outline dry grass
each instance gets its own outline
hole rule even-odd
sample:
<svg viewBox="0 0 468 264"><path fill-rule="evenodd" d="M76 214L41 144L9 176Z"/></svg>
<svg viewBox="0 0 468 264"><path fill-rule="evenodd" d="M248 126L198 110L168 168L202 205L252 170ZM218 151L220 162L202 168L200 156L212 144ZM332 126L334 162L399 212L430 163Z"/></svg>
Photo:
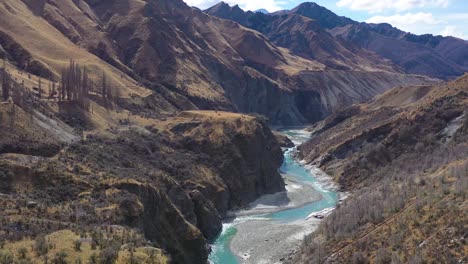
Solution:
<svg viewBox="0 0 468 264"><path fill-rule="evenodd" d="M35 240L29 239L5 244L3 249L0 249L0 253L10 253L18 260L20 247L26 249L27 253L26 252L27 257L31 258L32 262L36 264L44 263L46 258L52 260L59 252L65 252L67 256L66 259L69 263L75 263L75 261L80 260L86 264L92 255L99 256L100 252L99 248L93 250L91 246L91 240L82 238L77 234L70 230L62 230L50 234L45 237L47 242L51 246L47 254L43 256L38 256L38 253L34 250ZM168 263L168 259L159 249L146 247L141 247L139 248L135 248L134 257L140 263L163 264ZM119 255L116 264L125 264L129 263L130 255L130 250L122 248L119 252ZM75 250L75 241L83 241L79 250ZM154 251L150 260L149 252Z"/></svg>

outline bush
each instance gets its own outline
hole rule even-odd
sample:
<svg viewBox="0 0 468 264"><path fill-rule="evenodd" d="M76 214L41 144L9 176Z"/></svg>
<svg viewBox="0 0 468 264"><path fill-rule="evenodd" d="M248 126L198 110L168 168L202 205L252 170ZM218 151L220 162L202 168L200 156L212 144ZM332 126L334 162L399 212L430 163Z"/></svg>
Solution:
<svg viewBox="0 0 468 264"><path fill-rule="evenodd" d="M250 114L250 115L256 118L260 123L264 124L268 124L270 120L269 119L269 118L263 115L257 113L254 113Z"/></svg>
<svg viewBox="0 0 468 264"><path fill-rule="evenodd" d="M28 252L26 248L23 247L18 249L18 254L20 259L26 259L27 255L27 251Z"/></svg>
<svg viewBox="0 0 468 264"><path fill-rule="evenodd" d="M12 184L14 175L10 170L2 168L0 168L0 191L6 192L10 192L12 188Z"/></svg>
<svg viewBox="0 0 468 264"><path fill-rule="evenodd" d="M118 257L118 254L119 250L117 246L113 245L111 246L109 246L103 249L100 254L100 263L103 264L114 264Z"/></svg>
<svg viewBox="0 0 468 264"><path fill-rule="evenodd" d="M76 240L74 242L74 249L77 251L81 251L81 247L82 243L80 239Z"/></svg>
<svg viewBox="0 0 468 264"><path fill-rule="evenodd" d="M35 242L34 249L40 257L47 254L49 250L49 246L44 236L41 236L37 238Z"/></svg>
<svg viewBox="0 0 468 264"><path fill-rule="evenodd" d="M8 253L1 253L0 251L0 264L9 264L14 263L14 259L12 255L11 254L7 252Z"/></svg>
<svg viewBox="0 0 468 264"><path fill-rule="evenodd" d="M352 257L351 262L353 264L368 264L369 262L365 256L360 252L355 252Z"/></svg>
<svg viewBox="0 0 468 264"><path fill-rule="evenodd" d="M98 258L96 254L94 252L89 258L88 263L91 264L98 264Z"/></svg>
<svg viewBox="0 0 468 264"><path fill-rule="evenodd" d="M68 255L66 252L62 251L60 252L58 252L52 260L51 264L68 264L68 261L67 263L66 259Z"/></svg>
<svg viewBox="0 0 468 264"><path fill-rule="evenodd" d="M392 261L392 256L390 252L384 248L380 248L376 253L375 263L378 264L390 264Z"/></svg>

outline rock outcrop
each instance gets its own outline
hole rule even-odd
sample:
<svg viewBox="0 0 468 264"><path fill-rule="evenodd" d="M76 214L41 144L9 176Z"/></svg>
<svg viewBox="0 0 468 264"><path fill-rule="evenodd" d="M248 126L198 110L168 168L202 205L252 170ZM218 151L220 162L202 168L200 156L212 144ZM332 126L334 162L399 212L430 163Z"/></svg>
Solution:
<svg viewBox="0 0 468 264"><path fill-rule="evenodd" d="M38 221L31 221L30 226L22 231L8 232L14 224L14 218L5 222L0 229L15 237L25 234L35 236L36 232L47 233L59 230L65 226L72 226L81 231L95 226L107 230L117 227L139 231L153 247L161 248L176 263L206 263L210 249L208 243L220 233L222 226L222 219L228 211L243 208L262 195L285 191L284 182L278 170L282 163L283 155L279 144L263 118L225 112L191 111L163 121L145 119L146 126L135 125L91 132L85 140L70 142L68 147L51 158L30 156L22 151L0 155L0 191L7 194L7 198L22 204L21 200L34 201L36 206L22 212L27 220L31 210L37 210L35 217ZM60 205L53 217L62 224L41 228L42 223L51 215L42 208L50 203ZM43 127L33 121L28 128L34 132L39 126L45 134L54 131L57 127ZM45 137L34 138L37 145L45 144L49 139ZM24 202L24 207L28 208L28 203ZM10 202L0 203L6 206ZM8 129L7 125L0 128Z"/></svg>

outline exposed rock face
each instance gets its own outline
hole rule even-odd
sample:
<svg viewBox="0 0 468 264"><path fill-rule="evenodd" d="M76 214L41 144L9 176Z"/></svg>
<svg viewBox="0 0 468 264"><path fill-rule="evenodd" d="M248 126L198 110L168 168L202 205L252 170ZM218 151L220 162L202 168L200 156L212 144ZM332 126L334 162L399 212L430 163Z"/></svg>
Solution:
<svg viewBox="0 0 468 264"><path fill-rule="evenodd" d="M302 158L319 166L339 181L342 187L349 189L355 188L370 180L366 172L354 169L365 160L366 168L372 171L374 167L382 166L397 158L419 141L425 144L434 144L434 139L430 139L430 135L436 135L443 138L442 131L458 117L460 122L466 105L465 101L467 94L467 75L445 85L433 86L420 86L396 87L376 97L368 103L358 104L330 116L310 129L312 135L312 139L298 147Z"/></svg>
<svg viewBox="0 0 468 264"><path fill-rule="evenodd" d="M122 96L130 97L131 110L139 114L151 107L151 116L159 118L171 116L185 110L214 109L248 113L254 112L267 116L273 124L292 125L315 122L325 117L334 106L324 106L324 95L311 88L312 84L304 81L302 72L322 72L328 75L330 69L367 71L398 72L397 67L373 54L354 45L337 40L313 20L298 15L274 16L272 21L263 22L261 17L257 28L251 22L253 28L265 34L245 28L236 23L207 15L197 9L189 7L180 0L148 1L43 1L39 2L6 0L5 5L0 6L0 29L6 37L1 37L27 57L33 72L56 77L69 58L91 69L101 69L90 73L95 79L101 76L100 70L104 71ZM1 44L11 62L21 68L25 59L11 56L12 46ZM325 82L327 91L337 92ZM244 16L243 10L238 9L239 16ZM261 13L255 13L259 16L271 17ZM292 49L278 48L275 44ZM351 102L350 97L342 102ZM53 50L43 47L54 46ZM356 100L366 99L367 95ZM389 87L388 83L381 86ZM51 72L43 73L46 69Z"/></svg>
<svg viewBox="0 0 468 264"><path fill-rule="evenodd" d="M210 251L205 239L199 229L187 221L178 209L173 204L169 198L154 186L132 182L127 183L123 182L115 185L113 187L121 190L125 190L137 196L143 207L142 215L136 215L137 220L134 226L142 230L147 238L159 244L159 246L168 250L175 263L205 263Z"/></svg>
<svg viewBox="0 0 468 264"><path fill-rule="evenodd" d="M279 142L280 146L286 148L290 148L295 146L293 142L284 134L280 132L276 131L273 132L273 133L276 138L277 141Z"/></svg>
<svg viewBox="0 0 468 264"><path fill-rule="evenodd" d="M194 211L198 221L197 225L200 230L208 241L215 239L222 230L221 216L218 214L211 201L207 200L207 199L199 190L195 190L190 192L190 198L192 199L194 206Z"/></svg>
<svg viewBox="0 0 468 264"><path fill-rule="evenodd" d="M166 125L172 133L182 136L181 141L186 149L207 155L212 158L208 161L202 161L201 164L216 168L216 173L222 181L222 185L206 182L205 189L199 190L212 201L219 213L223 216L228 210L244 207L261 195L278 192L284 190L284 183L277 169L281 166L283 158L281 149L276 139L266 124L256 120L252 117L220 112L184 112ZM213 192L209 190L215 187L225 190ZM206 126L207 121L212 125ZM201 120L196 123L192 120Z"/></svg>
<svg viewBox="0 0 468 264"><path fill-rule="evenodd" d="M166 121L146 120L152 125L123 127L105 131L96 131L87 135L86 141L70 142L70 147L57 153L55 158L28 156L24 150L5 149L9 154L0 153L0 191L10 195L13 201L36 201L36 210L51 202L64 206L59 208L73 208L68 211L57 211L54 219L78 228L103 227L118 225L139 230L152 245L166 251L174 263L206 263L210 251L208 243L218 235L222 227L222 219L228 211L243 208L262 195L285 191L284 182L278 171L283 158L280 146L265 121L252 116L223 112L193 111L184 113ZM41 127L44 123L31 122L24 129L24 137L31 137L37 146L45 145L50 140L46 137L33 137L35 130L46 134L58 131L58 124ZM0 133L9 136L2 139L14 141L6 131L14 128L2 125ZM23 117L19 114L16 118L17 126L23 124ZM54 231L62 226L51 226L52 230L41 230L41 232ZM45 151L37 147L36 151L46 155ZM17 106L16 111L21 114L21 108ZM38 213L37 217L50 217ZM0 228L10 228L9 223ZM39 228L32 223L31 229ZM26 219L29 211L24 209ZM24 232L32 232L26 228Z"/></svg>

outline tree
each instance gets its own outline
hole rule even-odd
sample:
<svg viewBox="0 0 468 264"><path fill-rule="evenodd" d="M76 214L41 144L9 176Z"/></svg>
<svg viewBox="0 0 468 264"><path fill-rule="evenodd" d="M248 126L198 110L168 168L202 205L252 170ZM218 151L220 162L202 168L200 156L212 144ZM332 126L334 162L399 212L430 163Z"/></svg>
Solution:
<svg viewBox="0 0 468 264"><path fill-rule="evenodd" d="M60 252L58 252L54 257L51 262L53 264L68 264L68 261L67 263L66 259L68 256L68 254L66 252L62 251Z"/></svg>
<svg viewBox="0 0 468 264"><path fill-rule="evenodd" d="M41 98L42 96L42 81L40 77L39 76L38 85L38 97Z"/></svg>
<svg viewBox="0 0 468 264"><path fill-rule="evenodd" d="M375 262L377 264L390 264L392 260L392 257L391 253L384 248L380 248L376 253Z"/></svg>
<svg viewBox="0 0 468 264"><path fill-rule="evenodd" d="M360 252L355 252L352 257L351 259L351 263L354 264L368 264L369 262L365 256Z"/></svg>
<svg viewBox="0 0 468 264"><path fill-rule="evenodd" d="M1 68L2 82L2 97L4 101L7 101L9 99L11 88L12 83L11 78L7 72L5 67L4 65L2 70Z"/></svg>
<svg viewBox="0 0 468 264"><path fill-rule="evenodd" d="M83 68L72 60L71 59L68 67L62 70L60 94L59 98L62 100L68 100L76 103L81 107L86 110L89 108L89 92L90 82L87 69L85 67ZM53 90L52 94L55 95L55 88L53 85L52 90Z"/></svg>
<svg viewBox="0 0 468 264"><path fill-rule="evenodd" d="M107 78L105 73L103 70L102 75L102 98L107 99L108 92L107 89L108 89L107 86Z"/></svg>

